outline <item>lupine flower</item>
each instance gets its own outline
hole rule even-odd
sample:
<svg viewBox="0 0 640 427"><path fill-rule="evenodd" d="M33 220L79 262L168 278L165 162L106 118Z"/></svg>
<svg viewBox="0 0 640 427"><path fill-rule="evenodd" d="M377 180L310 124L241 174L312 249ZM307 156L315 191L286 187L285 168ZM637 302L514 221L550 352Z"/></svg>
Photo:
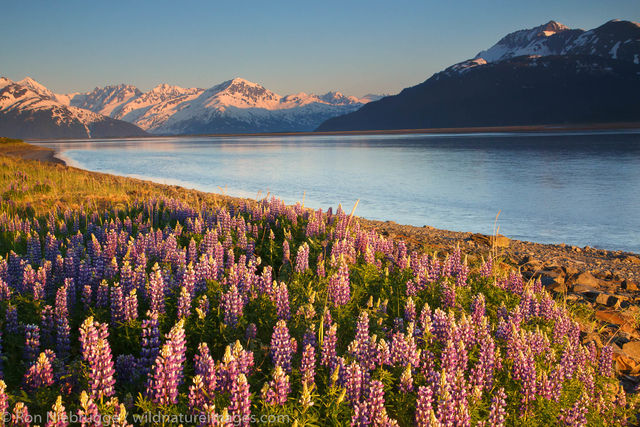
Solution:
<svg viewBox="0 0 640 427"><path fill-rule="evenodd" d="M502 427L505 423L505 417L506 395L504 391L504 388L500 388L496 393L492 399L490 413L488 421L491 426Z"/></svg>
<svg viewBox="0 0 640 427"><path fill-rule="evenodd" d="M340 259L340 264L338 272L331 276L328 287L328 297L336 307L347 304L350 299L350 287L349 270L346 262L342 256Z"/></svg>
<svg viewBox="0 0 640 427"><path fill-rule="evenodd" d="M210 308L210 304L208 299L206 295L203 295L199 300L196 309L199 319L204 319L208 315Z"/></svg>
<svg viewBox="0 0 640 427"><path fill-rule="evenodd" d="M56 304L54 309L56 329L56 348L58 357L61 359L65 358L69 352L70 346L70 329L68 320L67 301L67 292L65 286L58 289L56 296Z"/></svg>
<svg viewBox="0 0 640 427"><path fill-rule="evenodd" d="M413 389L413 381L411 369L411 364L408 364L402 374L400 378L400 391L404 393L410 393Z"/></svg>
<svg viewBox="0 0 640 427"><path fill-rule="evenodd" d="M242 312L244 304L244 301L235 284L234 283L222 297L222 307L224 311L224 324L235 327L240 316L242 316Z"/></svg>
<svg viewBox="0 0 640 427"><path fill-rule="evenodd" d="M147 396L153 401L160 405L173 404L177 404L178 392L178 387L182 379L182 370L185 357L184 320L182 319L175 325L167 336L167 341L162 348L154 363L147 385L146 392Z"/></svg>
<svg viewBox="0 0 640 427"><path fill-rule="evenodd" d="M613 372L612 365L613 347L609 346L604 346L601 350L600 357L598 361L598 367L600 375L606 376L608 377L612 376Z"/></svg>
<svg viewBox="0 0 640 427"><path fill-rule="evenodd" d="M285 371L290 372L291 370L291 358L292 354L291 337L285 321L283 320L279 320L274 328L271 341L271 354L274 365L280 365Z"/></svg>
<svg viewBox="0 0 640 427"><path fill-rule="evenodd" d="M329 328L323 339L321 355L321 365L328 367L331 372L335 367L336 355L337 333L337 325L333 323Z"/></svg>
<svg viewBox="0 0 640 427"><path fill-rule="evenodd" d="M53 370L49 359L45 353L40 353L40 354L36 362L32 364L25 375L24 382L26 387L31 390L34 390L44 386L48 386L53 385L54 381L53 374Z"/></svg>
<svg viewBox="0 0 640 427"><path fill-rule="evenodd" d="M38 354L40 346L40 336L39 327L36 325L25 325L25 344L23 352L25 360L29 363L35 360L37 354Z"/></svg>
<svg viewBox="0 0 640 427"><path fill-rule="evenodd" d="M209 396L207 392L201 375L194 375L192 380L193 384L189 387L188 398L188 403L189 407L192 412L196 413L200 412L202 407L209 402Z"/></svg>
<svg viewBox="0 0 640 427"><path fill-rule="evenodd" d="M314 403L311 398L311 390L310 386L308 386L307 382L303 382L303 387L301 397L299 401L300 405L302 406L303 410L304 411L311 407Z"/></svg>
<svg viewBox="0 0 640 427"><path fill-rule="evenodd" d="M178 318L189 317L191 308L191 294L184 285L181 289L178 301L178 307L177 316Z"/></svg>
<svg viewBox="0 0 640 427"><path fill-rule="evenodd" d="M273 375L273 379L263 387L262 394L263 400L270 405L282 405L286 404L290 390L289 377L280 365L276 365Z"/></svg>
<svg viewBox="0 0 640 427"><path fill-rule="evenodd" d="M206 343L201 343L198 347L198 351L194 357L194 363L195 373L201 377L203 384L203 390L210 395L212 395L216 387L217 380L215 363L212 357L211 357L209 349Z"/></svg>
<svg viewBox="0 0 640 427"><path fill-rule="evenodd" d="M137 289L131 289L129 293L125 298L124 303L124 321L129 322L138 319L138 304Z"/></svg>
<svg viewBox="0 0 640 427"><path fill-rule="evenodd" d="M294 271L298 273L304 273L309 267L309 246L305 241L298 249Z"/></svg>
<svg viewBox="0 0 640 427"><path fill-rule="evenodd" d="M315 349L312 345L308 344L305 348L303 352L300 370L303 384L311 386L314 382L315 376L315 368L316 362Z"/></svg>
<svg viewBox="0 0 640 427"><path fill-rule="evenodd" d="M83 390L80 396L80 406L77 413L80 423L82 427L93 426L97 426L101 425L101 416L98 410L97 406L92 398Z"/></svg>
<svg viewBox="0 0 640 427"><path fill-rule="evenodd" d="M289 242L285 239L283 243L283 264L291 263L290 262L290 251Z"/></svg>
<svg viewBox="0 0 640 427"><path fill-rule="evenodd" d="M47 420L46 427L65 427L69 425L69 418L65 408L62 403L62 397L59 395L56 401L52 407L52 411L47 412Z"/></svg>
<svg viewBox="0 0 640 427"><path fill-rule="evenodd" d="M286 284L282 281L278 286L276 281L274 283L275 299L276 308L278 317L280 319L288 320L290 318L289 299L289 295L288 290Z"/></svg>
<svg viewBox="0 0 640 427"><path fill-rule="evenodd" d="M110 288L110 300L111 320L114 324L125 321L124 298L121 287L117 284Z"/></svg>
<svg viewBox="0 0 640 427"><path fill-rule="evenodd" d="M150 303L150 310L160 313L164 313L165 285L159 265L156 263L153 267L149 280L147 293Z"/></svg>
<svg viewBox="0 0 640 427"><path fill-rule="evenodd" d="M405 303L404 316L407 323L415 322L416 314L416 307L414 302L412 298L410 296Z"/></svg>
<svg viewBox="0 0 640 427"><path fill-rule="evenodd" d="M137 369L137 359L131 354L120 354L116 359L115 370L119 381L125 383L129 382L134 382L137 377L139 373Z"/></svg>
<svg viewBox="0 0 640 427"><path fill-rule="evenodd" d="M142 347L140 361L140 368L143 375L147 374L152 364L155 360L159 352L160 344L160 335L158 323L158 313L156 312L150 311L146 313L148 318L142 322L142 334L141 345Z"/></svg>
<svg viewBox="0 0 640 427"><path fill-rule="evenodd" d="M251 418L251 406L249 385L244 374L239 374L231 389L230 404L228 411L232 419L240 421L240 425L249 426Z"/></svg>
<svg viewBox="0 0 640 427"><path fill-rule="evenodd" d="M31 421L32 419L29 413L28 408L23 402L17 402L14 407L12 414L11 419L12 424L18 426L30 426Z"/></svg>
<svg viewBox="0 0 640 427"><path fill-rule="evenodd" d="M418 396L416 404L416 410L415 419L417 426L424 427L434 427L435 423L434 424L435 414L432 406L433 398L433 392L430 386L420 386L418 389Z"/></svg>
<svg viewBox="0 0 640 427"><path fill-rule="evenodd" d="M19 331L17 308L10 304L7 305L5 321L6 322L5 327L7 333L13 334L17 334Z"/></svg>
<svg viewBox="0 0 640 427"><path fill-rule="evenodd" d="M88 365L90 374L88 380L92 397L97 398L108 397L113 395L115 382L113 361L110 346L107 340L108 335L107 325L103 323L94 322L92 317L88 317L80 328L80 338L82 355L83 359Z"/></svg>

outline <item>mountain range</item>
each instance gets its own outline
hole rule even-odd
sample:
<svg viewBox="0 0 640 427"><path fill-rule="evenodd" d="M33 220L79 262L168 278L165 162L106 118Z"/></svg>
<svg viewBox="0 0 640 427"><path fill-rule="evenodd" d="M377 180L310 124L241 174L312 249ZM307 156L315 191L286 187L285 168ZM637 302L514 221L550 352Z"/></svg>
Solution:
<svg viewBox="0 0 640 427"><path fill-rule="evenodd" d="M64 104L69 100L63 96L56 95L43 86L29 78L14 82L6 78L0 77L0 135L9 137L28 138L91 138L137 136L147 135L138 126L118 120L84 109Z"/></svg>
<svg viewBox="0 0 640 427"><path fill-rule="evenodd" d="M84 93L56 94L29 77L17 82L2 77L0 85L0 134L14 137L33 138L136 136L151 134L163 135L221 133L278 132L312 131L326 119L356 110L366 103L381 98L375 94L360 98L344 95L339 92L329 92L323 95L300 93L283 97L259 85L240 78L229 80L208 89L190 88L161 84L144 93L134 86L125 84L107 86Z"/></svg>
<svg viewBox="0 0 640 427"><path fill-rule="evenodd" d="M640 121L640 35L640 23L614 20L592 30L571 29L555 21L537 27L508 34L491 47L478 53L474 58L452 65L421 83L392 96L369 95L359 98L335 92L319 95L302 93L281 96L256 83L239 78L229 80L209 88L190 88L161 84L146 92L127 84L105 86L83 93L57 94L29 77L16 82L0 77L0 135L27 138L91 138L157 135L319 131L338 131L553 124L581 124L632 121Z"/></svg>
<svg viewBox="0 0 640 427"><path fill-rule="evenodd" d="M458 127L604 123L611 122L640 121L640 24L634 22L614 20L592 30L571 29L555 21L530 29L517 31L507 35L490 48L479 53L474 58L454 65L434 75L422 83L363 106L358 111L330 119L319 126L318 131L341 131L438 128Z"/></svg>

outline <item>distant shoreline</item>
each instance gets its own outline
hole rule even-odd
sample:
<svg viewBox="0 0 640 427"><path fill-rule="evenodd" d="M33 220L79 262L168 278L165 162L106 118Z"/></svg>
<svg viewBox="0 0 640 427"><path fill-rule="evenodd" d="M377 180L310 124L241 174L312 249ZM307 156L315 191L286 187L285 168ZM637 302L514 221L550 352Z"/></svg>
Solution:
<svg viewBox="0 0 640 427"><path fill-rule="evenodd" d="M318 136L383 135L422 134L457 134L510 133L588 131L623 130L640 130L640 122L617 122L615 123L581 124L569 125L544 125L510 126L474 127L443 128L409 129L377 130L338 131L324 132L283 132L261 133L238 133L204 134L156 135L124 137L114 137L96 138L96 140L105 139L142 139L188 137L222 137L227 138L297 136ZM39 138L35 139L24 139L30 142L54 142L63 140L68 141L76 140L83 141L88 140L92 138L53 138L49 139Z"/></svg>

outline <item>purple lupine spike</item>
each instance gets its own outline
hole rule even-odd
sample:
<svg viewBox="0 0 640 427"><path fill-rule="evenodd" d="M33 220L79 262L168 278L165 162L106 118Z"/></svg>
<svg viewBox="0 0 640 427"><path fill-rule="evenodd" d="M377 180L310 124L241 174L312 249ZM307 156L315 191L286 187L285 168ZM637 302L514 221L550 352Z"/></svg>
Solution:
<svg viewBox="0 0 640 427"><path fill-rule="evenodd" d="M239 422L235 422L235 425L249 426L251 419L251 406L249 385L246 376L243 374L239 374L231 389L230 404L228 409L230 418L234 420L239 420Z"/></svg>
<svg viewBox="0 0 640 427"><path fill-rule="evenodd" d="M304 273L309 267L309 246L305 241L298 249L294 271L298 273Z"/></svg>
<svg viewBox="0 0 640 427"><path fill-rule="evenodd" d="M413 389L413 381L411 365L408 364L402 374L400 378L400 391L403 393L410 393Z"/></svg>
<svg viewBox="0 0 640 427"><path fill-rule="evenodd" d="M109 397L115 393L114 386L115 385L113 360L110 346L107 340L109 334L106 323L93 322L93 317L88 317L83 323L80 328L80 341L83 360L88 364L90 371L88 382L91 390L91 396L95 398Z"/></svg>
<svg viewBox="0 0 640 427"><path fill-rule="evenodd" d="M194 375L192 379L192 384L189 388L188 395L188 402L189 408L192 413L197 413L201 412L202 408L205 404L209 403L209 395L205 389L205 386L201 375Z"/></svg>
<svg viewBox="0 0 640 427"><path fill-rule="evenodd" d="M124 321L128 322L136 320L138 317L138 304L137 291L135 288L130 290L129 294L125 297L124 304Z"/></svg>
<svg viewBox="0 0 640 427"><path fill-rule="evenodd" d="M488 419L489 425L499 427L503 427L505 424L505 418L506 414L505 410L506 404L506 396L504 388L500 388L496 393L492 399L491 404L490 414Z"/></svg>
<svg viewBox="0 0 640 427"><path fill-rule="evenodd" d="M30 366L25 375L24 380L25 387L29 390L33 391L41 387L53 385L54 381L52 365L47 355L43 352L39 356L37 360Z"/></svg>
<svg viewBox="0 0 640 427"><path fill-rule="evenodd" d="M27 427L31 426L31 421L32 419L29 413L28 408L23 402L17 402L14 407L11 417L11 423L16 426Z"/></svg>
<svg viewBox="0 0 640 427"><path fill-rule="evenodd" d="M480 293L472 298L471 306L472 316L474 324L478 325L482 323L482 319L485 315L485 299L484 294Z"/></svg>
<svg viewBox="0 0 640 427"><path fill-rule="evenodd" d="M178 301L177 318L187 318L190 316L191 308L191 294L184 285L180 290L180 294L179 296Z"/></svg>
<svg viewBox="0 0 640 427"><path fill-rule="evenodd" d="M204 319L208 315L210 308L210 304L209 300L206 295L203 295L198 301L198 303L196 309L199 318Z"/></svg>
<svg viewBox="0 0 640 427"><path fill-rule="evenodd" d="M240 294L236 285L234 283L225 294L222 295L222 307L224 311L224 322L226 325L235 327L239 318L243 315L244 300Z"/></svg>
<svg viewBox="0 0 640 427"><path fill-rule="evenodd" d="M344 257L340 257L340 264L338 272L330 277L328 288L328 297L334 305L336 307L347 304L350 299L350 288L349 269Z"/></svg>
<svg viewBox="0 0 640 427"><path fill-rule="evenodd" d="M322 345L321 358L321 365L328 367L331 373L335 367L336 360L337 328L337 324L332 324L329 328L324 337Z"/></svg>
<svg viewBox="0 0 640 427"><path fill-rule="evenodd" d="M303 335L302 348L304 348L308 345L310 345L314 347L314 349L317 345L317 334L315 328L315 324L311 324L307 329Z"/></svg>
<svg viewBox="0 0 640 427"><path fill-rule="evenodd" d="M52 407L52 410L47 412L47 420L46 427L67 427L69 424L69 417L62 403L62 397L59 395L56 401Z"/></svg>
<svg viewBox="0 0 640 427"><path fill-rule="evenodd" d="M416 425L420 427L435 427L433 422L435 419L435 415L432 404L433 400L433 392L431 387L427 385L418 387L418 395L416 403L416 410L415 417Z"/></svg>
<svg viewBox="0 0 640 427"><path fill-rule="evenodd" d="M291 372L291 360L292 354L291 337L286 322L283 320L279 320L274 328L271 340L271 354L274 365L280 365L287 372Z"/></svg>
<svg viewBox="0 0 640 427"><path fill-rule="evenodd" d="M82 290L81 299L81 301L83 305L84 311L88 311L90 309L92 302L92 286L89 284L85 284Z"/></svg>
<svg viewBox="0 0 640 427"><path fill-rule="evenodd" d="M51 348L54 344L54 336L55 324L54 320L53 307L49 305L45 305L41 312L41 343L43 347Z"/></svg>
<svg viewBox="0 0 640 427"><path fill-rule="evenodd" d="M146 394L151 400L160 405L173 404L177 404L178 394L178 387L183 377L183 365L185 357L186 343L184 335L184 319L180 319L167 336L167 341L161 350L154 363L147 383Z"/></svg>
<svg viewBox="0 0 640 427"><path fill-rule="evenodd" d="M116 374L120 383L129 383L134 382L138 375L137 362L136 357L131 354L120 354L116 359L115 368Z"/></svg>
<svg viewBox="0 0 640 427"><path fill-rule="evenodd" d="M102 280L99 284L97 288L96 297L96 306L102 308L108 307L109 303L109 286L106 280Z"/></svg>
<svg viewBox="0 0 640 427"><path fill-rule="evenodd" d="M216 387L217 380L215 363L212 357L211 357L209 349L206 343L201 343L198 347L198 351L194 358L194 362L195 374L200 376L202 378L204 390L211 396Z"/></svg>
<svg viewBox="0 0 640 427"><path fill-rule="evenodd" d="M281 406L286 404L290 390L290 386L289 377L280 365L276 365L273 375L273 379L263 387L262 393L263 399L268 405L279 405Z"/></svg>
<svg viewBox="0 0 640 427"><path fill-rule="evenodd" d="M493 273L493 259L490 255L487 260L483 263L480 269L480 273L481 277L485 278L490 277Z"/></svg>
<svg viewBox="0 0 640 427"><path fill-rule="evenodd" d="M147 292L148 298L150 302L150 310L160 313L164 313L165 305L165 283L159 265L156 263L153 267L149 280Z"/></svg>
<svg viewBox="0 0 640 427"><path fill-rule="evenodd" d="M324 278L326 275L324 258L322 254L320 254L317 259L316 268L316 273L319 278Z"/></svg>
<svg viewBox="0 0 640 427"><path fill-rule="evenodd" d="M278 319L288 320L290 318L289 297L288 289L285 283L281 282L278 286L276 281L274 283L275 301Z"/></svg>
<svg viewBox="0 0 640 427"><path fill-rule="evenodd" d="M408 323L415 322L416 316L416 307L412 297L410 297L406 300L404 312L405 321Z"/></svg>
<svg viewBox="0 0 640 427"><path fill-rule="evenodd" d="M56 302L54 310L56 331L56 349L58 358L63 359L68 355L70 348L70 329L68 320L67 299L67 291L65 286L58 289L56 296Z"/></svg>
<svg viewBox="0 0 640 427"><path fill-rule="evenodd" d="M147 311L147 319L143 320L142 325L141 349L140 362L140 368L143 376L146 376L149 371L159 352L160 346L160 337L158 317L158 313L153 311Z"/></svg>
<svg viewBox="0 0 640 427"><path fill-rule="evenodd" d="M111 322L114 324L120 323L125 321L124 304L124 296L122 292L122 287L117 284L110 288L110 300Z"/></svg>
<svg viewBox="0 0 640 427"><path fill-rule="evenodd" d="M308 344L305 348L303 352L300 370L302 378L302 382L310 386L314 384L315 378L316 357L315 353L315 349L312 345Z"/></svg>
<svg viewBox="0 0 640 427"><path fill-rule="evenodd" d="M290 249L289 242L285 239L283 243L283 265L289 264L290 262Z"/></svg>
<svg viewBox="0 0 640 427"><path fill-rule="evenodd" d="M603 376L610 377L613 375L613 359L612 361L613 353L613 347L608 345L603 347L602 347L599 360L598 361L598 369L599 373Z"/></svg>
<svg viewBox="0 0 640 427"><path fill-rule="evenodd" d="M80 396L80 406L77 412L78 420L81 426L82 427L97 426L101 425L102 418L100 414L97 406L93 399L83 390Z"/></svg>
<svg viewBox="0 0 640 427"><path fill-rule="evenodd" d="M365 379L365 372L357 362L353 362L345 368L345 383L346 395L349 401L353 404L359 402L363 393L363 386L366 386L364 379Z"/></svg>
<svg viewBox="0 0 640 427"><path fill-rule="evenodd" d="M8 304L6 309L5 322L5 329L8 334L17 334L20 330L18 320L18 316L17 309L13 304Z"/></svg>
<svg viewBox="0 0 640 427"><path fill-rule="evenodd" d="M197 262L193 261L188 264L183 275L182 280L182 284L192 296L197 293L204 291L204 286L199 286L196 290L197 277L196 272L192 264Z"/></svg>
<svg viewBox="0 0 640 427"><path fill-rule="evenodd" d="M28 364L34 361L39 352L40 346L40 330L38 326L30 324L25 326L25 344L23 352L24 353L24 357Z"/></svg>

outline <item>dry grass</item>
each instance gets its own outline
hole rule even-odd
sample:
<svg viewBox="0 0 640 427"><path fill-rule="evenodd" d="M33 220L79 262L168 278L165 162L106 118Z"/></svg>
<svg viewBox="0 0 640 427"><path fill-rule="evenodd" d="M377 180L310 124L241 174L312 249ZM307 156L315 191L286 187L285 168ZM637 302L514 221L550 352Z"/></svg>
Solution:
<svg viewBox="0 0 640 427"><path fill-rule="evenodd" d="M13 156L18 151L42 149L19 141L3 142L0 145L0 202L3 207L22 210L28 208L38 215L43 214L55 207L76 209L83 206L101 209L125 204L132 201L154 197L168 197L180 200L194 206L204 204L212 206L237 200L226 196L185 189L179 186L165 185L137 179L87 171L63 165L24 159Z"/></svg>

